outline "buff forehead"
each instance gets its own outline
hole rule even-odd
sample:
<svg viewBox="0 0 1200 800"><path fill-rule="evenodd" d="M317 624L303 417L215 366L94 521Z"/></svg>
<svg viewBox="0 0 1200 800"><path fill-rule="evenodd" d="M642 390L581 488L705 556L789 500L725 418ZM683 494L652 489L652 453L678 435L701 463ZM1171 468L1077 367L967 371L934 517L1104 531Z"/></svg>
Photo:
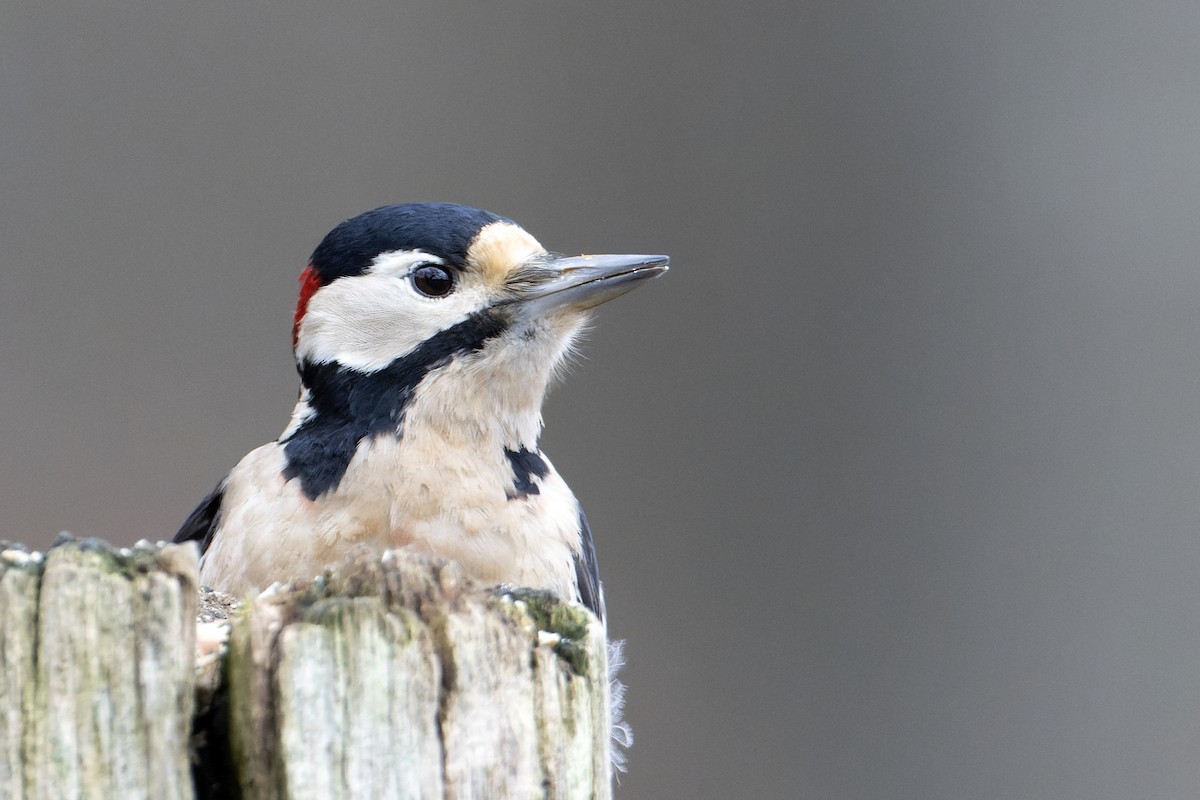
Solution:
<svg viewBox="0 0 1200 800"><path fill-rule="evenodd" d="M466 267L483 275L488 283L494 285L503 284L515 268L546 252L536 239L519 226L509 222L497 221L483 227L469 246L466 256Z"/></svg>

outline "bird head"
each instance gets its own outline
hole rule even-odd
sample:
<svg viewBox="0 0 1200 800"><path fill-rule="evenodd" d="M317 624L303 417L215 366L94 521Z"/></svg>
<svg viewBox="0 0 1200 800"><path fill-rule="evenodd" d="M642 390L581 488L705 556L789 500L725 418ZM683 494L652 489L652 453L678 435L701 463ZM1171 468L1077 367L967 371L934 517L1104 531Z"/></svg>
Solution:
<svg viewBox="0 0 1200 800"><path fill-rule="evenodd" d="M562 257L551 254L517 224L490 212L453 204L414 203L382 207L352 218L335 227L318 246L302 276L293 332L294 350L304 387L323 410L354 415L376 411L352 408L357 394L347 387L359 377L374 376L376 386L385 378L411 394L421 384L423 391L438 391L438 375L454 373L455 380L442 386L442 404L451 409L465 395L479 395L476 402L488 407L531 406L538 410L548 380L563 359L591 309L667 271L666 256L612 255Z"/></svg>

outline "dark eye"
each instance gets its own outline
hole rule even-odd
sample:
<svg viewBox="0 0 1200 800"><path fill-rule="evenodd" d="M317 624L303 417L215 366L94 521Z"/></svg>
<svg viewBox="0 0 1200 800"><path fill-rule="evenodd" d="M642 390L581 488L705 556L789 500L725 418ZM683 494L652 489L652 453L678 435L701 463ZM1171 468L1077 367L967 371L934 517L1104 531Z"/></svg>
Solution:
<svg viewBox="0 0 1200 800"><path fill-rule="evenodd" d="M453 279L449 272L438 266L427 265L419 267L411 273L411 279L414 287L421 293L430 297L441 297L450 293L453 289Z"/></svg>

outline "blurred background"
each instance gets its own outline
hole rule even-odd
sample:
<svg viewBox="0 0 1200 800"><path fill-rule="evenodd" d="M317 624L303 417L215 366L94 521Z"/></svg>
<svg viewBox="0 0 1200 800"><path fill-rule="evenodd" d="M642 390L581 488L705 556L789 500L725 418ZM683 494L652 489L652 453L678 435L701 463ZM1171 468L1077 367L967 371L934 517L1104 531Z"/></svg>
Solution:
<svg viewBox="0 0 1200 800"><path fill-rule="evenodd" d="M555 251L669 252L672 274L602 309L581 361L549 400L544 447L584 502L597 538L614 635L628 639L629 717L638 736L620 798L1187 798L1200 792L1200 14L1194 1L725 2L284 3L269 5L15 1L0 14L0 536L44 547L61 528L122 543L170 537L186 514L246 451L280 434L296 397L289 337L297 275L324 232L346 217L381 204L416 199L464 201L513 217Z"/></svg>

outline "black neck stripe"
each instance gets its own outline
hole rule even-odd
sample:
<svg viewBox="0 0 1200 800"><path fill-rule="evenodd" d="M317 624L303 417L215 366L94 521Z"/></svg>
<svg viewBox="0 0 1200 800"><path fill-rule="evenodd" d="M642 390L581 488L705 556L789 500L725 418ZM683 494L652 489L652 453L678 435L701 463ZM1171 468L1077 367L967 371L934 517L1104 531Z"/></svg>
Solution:
<svg viewBox="0 0 1200 800"><path fill-rule="evenodd" d="M315 363L304 361L299 366L302 383L309 391L314 414L284 442L287 461L284 471L285 479L299 478L304 492L311 500L337 487L362 439L388 431L400 432L404 412L419 384L431 372L450 363L456 357L480 350L487 342L507 330L508 322L491 311L481 311L431 337L409 353L375 372L365 373L346 368L335 362Z"/></svg>

